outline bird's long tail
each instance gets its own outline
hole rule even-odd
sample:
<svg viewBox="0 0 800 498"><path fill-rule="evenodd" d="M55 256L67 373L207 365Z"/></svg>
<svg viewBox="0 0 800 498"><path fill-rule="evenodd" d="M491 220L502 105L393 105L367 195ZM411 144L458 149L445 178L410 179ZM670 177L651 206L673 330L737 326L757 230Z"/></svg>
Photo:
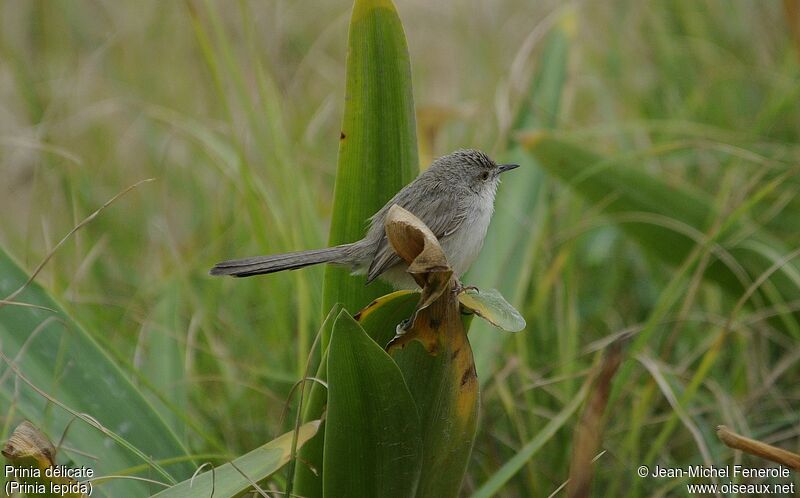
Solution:
<svg viewBox="0 0 800 498"><path fill-rule="evenodd" d="M328 248L249 258L236 260L224 261L216 264L210 271L210 275L231 275L237 277L245 277L297 269L321 263L330 263L349 264L348 249L353 244L347 244Z"/></svg>

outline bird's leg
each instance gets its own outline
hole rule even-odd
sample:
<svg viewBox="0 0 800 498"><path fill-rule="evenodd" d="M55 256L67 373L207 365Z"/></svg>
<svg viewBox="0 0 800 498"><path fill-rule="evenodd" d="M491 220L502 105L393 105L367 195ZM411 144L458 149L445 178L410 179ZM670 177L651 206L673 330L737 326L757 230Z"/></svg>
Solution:
<svg viewBox="0 0 800 498"><path fill-rule="evenodd" d="M460 279L456 278L455 280L455 284L452 290L454 294L458 295L469 290L473 290L479 293L480 291L478 287L469 285L470 286L464 286Z"/></svg>

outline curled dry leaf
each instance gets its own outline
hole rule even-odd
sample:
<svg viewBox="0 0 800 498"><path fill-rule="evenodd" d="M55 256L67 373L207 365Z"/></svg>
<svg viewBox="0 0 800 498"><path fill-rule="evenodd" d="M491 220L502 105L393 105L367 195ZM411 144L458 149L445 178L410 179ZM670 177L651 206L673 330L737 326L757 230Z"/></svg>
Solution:
<svg viewBox="0 0 800 498"><path fill-rule="evenodd" d="M411 317L403 324L398 326L396 337L390 343L387 349L401 348L412 340L420 340L429 352L433 353L437 351L438 338L431 333L435 330L428 328L419 329L415 327L420 312L428 308L440 298L455 301L450 291L453 286L452 276L453 272L436 237L424 223L410 212L395 204L388 211L385 223L385 230L389 241L395 251L409 266L408 271L422 288L420 301Z"/></svg>
<svg viewBox="0 0 800 498"><path fill-rule="evenodd" d="M434 349L423 336L404 337L404 332L412 327L420 311L427 308L443 294L445 290L452 290L454 285L453 272L437 238L423 222L410 212L395 204L390 209L386 217L385 230L390 243L397 254L409 265L408 270L422 289L422 296L415 312L407 322L398 326L397 335L391 344L392 347L401 346L413 339L418 339L427 344L429 350ZM457 297L461 305L497 327L510 332L517 332L525 328L526 322L519 312L511 306L497 290L491 289L478 292L460 292Z"/></svg>
<svg viewBox="0 0 800 498"><path fill-rule="evenodd" d="M28 421L24 421L15 429L2 451L3 456L13 464L17 460L30 457L36 460L41 466L46 467L55 465L55 454L56 450L50 439L36 427Z"/></svg>
<svg viewBox="0 0 800 498"><path fill-rule="evenodd" d="M408 272L413 275L423 289L431 278L441 279L452 275L452 271L437 238L421 220L411 213L395 203L389 210L385 222L385 230L389 241L396 253L409 265Z"/></svg>
<svg viewBox="0 0 800 498"><path fill-rule="evenodd" d="M20 472L15 481L38 490L46 490L38 496L62 496L70 498L81 498L87 495L79 491L73 491L78 486L83 490L83 485L77 485L76 480L66 476L46 476L45 471L55 465L56 448L45 434L30 422L24 420L14 431L6 444L2 449L2 453L10 465ZM58 490L54 492L52 486L58 486Z"/></svg>

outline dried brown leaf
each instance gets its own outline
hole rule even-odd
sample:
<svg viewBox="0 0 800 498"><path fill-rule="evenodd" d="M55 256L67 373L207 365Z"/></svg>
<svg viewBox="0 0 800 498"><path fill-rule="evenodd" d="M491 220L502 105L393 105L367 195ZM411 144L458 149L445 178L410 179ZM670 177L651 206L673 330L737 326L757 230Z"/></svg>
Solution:
<svg viewBox="0 0 800 498"><path fill-rule="evenodd" d="M55 465L55 456L56 450L49 438L36 427L28 421L24 421L15 429L2 451L3 456L12 462L19 459L31 457L45 467Z"/></svg>
<svg viewBox="0 0 800 498"><path fill-rule="evenodd" d="M588 497L590 494L591 484L594 474L593 461L600 448L604 426L604 413L607 407L612 384L612 380L620 365L622 358L622 352L621 341L611 344L597 370L592 383L592 390L586 403L579 423L575 431L569 477L567 485L567 496L571 498Z"/></svg>
<svg viewBox="0 0 800 498"><path fill-rule="evenodd" d="M403 347L412 340L420 340L431 354L437 352L439 339L436 334L436 327L416 327L419 314L441 299L452 301L451 305L457 308L458 304L450 291L453 287L452 270L436 237L422 221L410 212L395 204L388 211L385 223L385 230L389 241L395 251L409 266L408 271L415 279L422 289L420 301L412 315L406 323L398 326L397 335L388 345L389 350ZM440 319L433 317L434 322Z"/></svg>

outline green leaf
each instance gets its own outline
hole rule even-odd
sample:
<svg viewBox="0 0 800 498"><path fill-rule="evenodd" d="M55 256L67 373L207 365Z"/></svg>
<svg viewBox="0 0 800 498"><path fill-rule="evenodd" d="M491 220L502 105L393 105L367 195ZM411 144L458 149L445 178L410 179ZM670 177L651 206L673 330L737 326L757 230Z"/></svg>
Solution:
<svg viewBox="0 0 800 498"><path fill-rule="evenodd" d="M176 335L181 331L178 318L179 288L178 282L170 282L159 295L163 296L150 315L141 332L136 357L140 360L136 366L152 387L161 397L150 395L149 399L177 434L185 435L186 429L184 420L177 414L186 412L187 401L184 362L185 352L183 347L184 341Z"/></svg>
<svg viewBox="0 0 800 498"><path fill-rule="evenodd" d="M396 326L405 320L411 317L420 298L419 291L401 290L378 298L360 311L354 317L375 342L385 347L396 334Z"/></svg>
<svg viewBox="0 0 800 498"><path fill-rule="evenodd" d="M422 342L413 341L400 350L393 350L392 355L401 370L418 409L422 426L423 448L423 465L417 498L437 497L446 498L457 497L466 471L477 430L479 391L473 355L461 317L458 303L450 291L446 290L444 295L429 307L419 312L414 327L405 333L429 337ZM436 351L432 355L423 344L435 344ZM388 327L394 329L394 324L386 323Z"/></svg>
<svg viewBox="0 0 800 498"><path fill-rule="evenodd" d="M11 304L0 304L0 344L3 357L0 372L0 399L8 417L30 420L56 440L72 421L64 443L80 451L71 453L75 466L83 465L95 469L95 475L119 474L124 469L146 463L151 464L148 477L165 481L182 479L192 474L192 465L186 462L170 466L168 472L154 462L161 459L185 457L188 453L174 433L144 396L130 381L128 377L84 329L78 324L37 283L31 283L14 301L49 309ZM7 297L24 285L28 278L4 251L0 248L0 296ZM93 496L143 496L150 486L140 482L118 479L95 487ZM83 419L75 419L73 412L86 413L112 433L105 434Z"/></svg>
<svg viewBox="0 0 800 498"><path fill-rule="evenodd" d="M415 497L422 464L422 444L420 436L420 423L415 404L397 366L387 353L371 339L346 311L342 311L335 323L328 355L328 400L323 469L324 496L332 498L339 497Z"/></svg>
<svg viewBox="0 0 800 498"><path fill-rule="evenodd" d="M346 72L346 88L329 245L353 242L364 236L368 218L376 212L398 191L415 177L419 170L417 154L415 118L408 51L401 23L394 6L390 0L355 0L350 23ZM365 277L351 275L350 269L329 265L325 270L323 285L323 310L331 309L336 302L348 309L359 309L374 299L388 292L390 287L378 281L365 287ZM321 479L305 468L297 468L296 493L313 498L321 497ZM318 436L304 453L309 466L320 470L322 465ZM321 411L326 393L316 386L312 389L310 406ZM323 350L327 350L330 334L323 331L322 342Z"/></svg>
<svg viewBox="0 0 800 498"><path fill-rule="evenodd" d="M400 368L418 409L422 429L423 463L417 498L436 497L446 498L457 496L466 470L476 433L479 395L472 350L455 300L449 290L441 297L428 308L421 310L412 328L406 330L404 337L414 336L423 341L411 341L401 349L392 348L391 354ZM395 335L397 325L413 313L420 298L419 292L399 291L377 300L358 314L360 323L369 335L384 344ZM436 354L431 354L422 343L433 346Z"/></svg>
<svg viewBox="0 0 800 498"><path fill-rule="evenodd" d="M230 498L236 496L252 487L252 483L257 483L267 478L289 462L291 455L293 432L291 431L236 459L232 463L227 463L186 480L168 489L154 495L153 498L192 498L210 496L217 498ZM321 421L313 421L305 424L298 429L297 446L301 446L316 434Z"/></svg>
<svg viewBox="0 0 800 498"><path fill-rule="evenodd" d="M417 176L419 170L409 56L403 28L394 6L390 0L355 0L349 29L346 91L329 244L334 245L357 241L364 236L368 218L378 211L395 193ZM356 310L391 290L386 284L376 282L365 287L365 276L351 277L349 269L329 265L326 269L323 290L323 309L328 310L338 301L347 309Z"/></svg>
<svg viewBox="0 0 800 498"><path fill-rule="evenodd" d="M659 179L637 168L631 167L623 160L607 159L571 143L554 138L541 132L530 143L530 150L545 170L564 181L578 193L596 204L607 202L603 209L608 213L641 212L651 213L670 218L697 231L704 232L715 214L710 202L697 193L682 188L669 186ZM658 224L642 221L622 224L622 228L661 258L678 265L684 260L695 243L687 234Z"/></svg>
<svg viewBox="0 0 800 498"><path fill-rule="evenodd" d="M510 305L500 293L495 289L489 289L478 292L469 291L459 294L459 300L461 304L493 325L509 332L517 332L523 330L526 325L525 320L514 307Z"/></svg>

